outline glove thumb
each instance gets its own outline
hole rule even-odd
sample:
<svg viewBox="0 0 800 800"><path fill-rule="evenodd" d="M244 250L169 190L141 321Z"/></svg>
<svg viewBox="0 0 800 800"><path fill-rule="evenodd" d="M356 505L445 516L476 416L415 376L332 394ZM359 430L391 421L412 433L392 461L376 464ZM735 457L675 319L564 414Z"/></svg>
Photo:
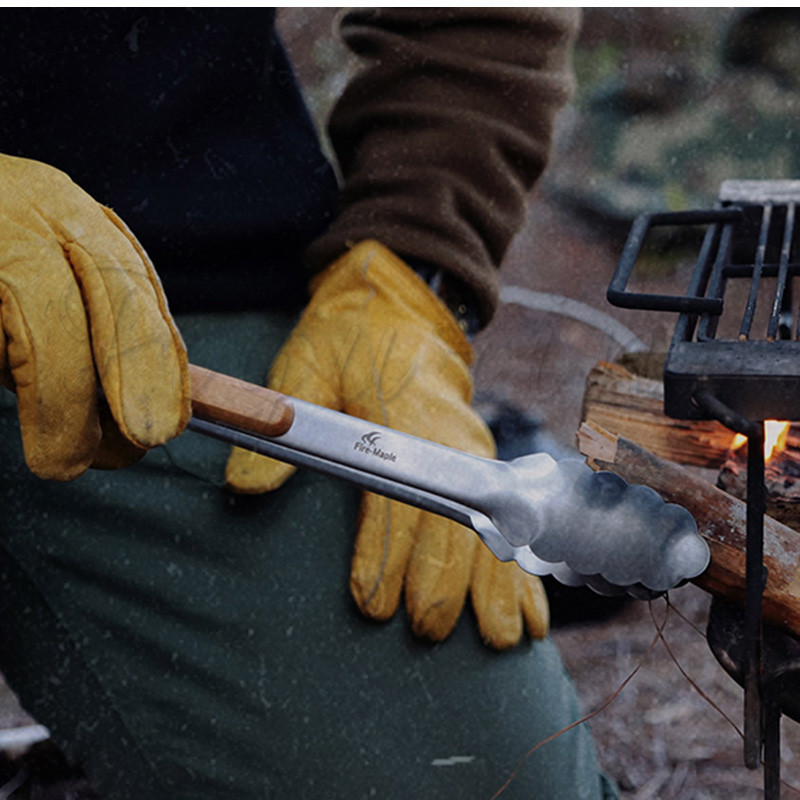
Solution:
<svg viewBox="0 0 800 800"><path fill-rule="evenodd" d="M279 488L297 470L293 466L250 451L235 447L231 451L226 467L225 478L226 487L234 492L244 494L258 494L268 492Z"/></svg>

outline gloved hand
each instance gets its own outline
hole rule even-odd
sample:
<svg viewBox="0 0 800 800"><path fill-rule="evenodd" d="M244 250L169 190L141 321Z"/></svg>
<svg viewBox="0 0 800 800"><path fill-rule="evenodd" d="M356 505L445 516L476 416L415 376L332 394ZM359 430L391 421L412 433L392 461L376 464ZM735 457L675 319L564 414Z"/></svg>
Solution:
<svg viewBox="0 0 800 800"><path fill-rule="evenodd" d="M494 445L488 429L470 407L472 384L468 367L472 359L472 348L447 308L403 261L377 242L361 242L314 280L312 300L272 367L268 386L285 394L482 456L494 456ZM525 624L531 636L545 636L549 618L546 597L539 579L525 573L514 563L502 564L482 545L475 534L452 521L370 493L364 493L350 579L351 591L361 611L372 618L386 620L396 612L403 589L413 631L434 641L444 639L455 626L469 589L481 633L487 643L499 649L517 644ZM279 488L295 468L245 450L233 449L225 476L229 488L242 493L259 493Z"/></svg>
<svg viewBox="0 0 800 800"><path fill-rule="evenodd" d="M17 393L19 418L26 461L33 472L44 478L66 480L78 476L91 465L113 467L133 461L147 449L180 433L190 414L188 374L185 347L168 311L158 278L144 250L117 216L96 202L60 171L38 162L0 155L0 382ZM104 394L98 392L98 378Z"/></svg>

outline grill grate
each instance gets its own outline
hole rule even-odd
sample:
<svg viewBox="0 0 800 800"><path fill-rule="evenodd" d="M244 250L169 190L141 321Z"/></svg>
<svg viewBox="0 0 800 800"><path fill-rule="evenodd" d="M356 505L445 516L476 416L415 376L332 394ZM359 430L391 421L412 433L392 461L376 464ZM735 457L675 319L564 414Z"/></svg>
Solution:
<svg viewBox="0 0 800 800"><path fill-rule="evenodd" d="M742 629L745 742L744 761L753 770L764 762L765 800L780 798L780 708L775 687L763 679L762 598L767 575L763 562L763 521L766 505L763 450L764 419L800 420L800 309L794 305L793 282L800 272L796 211L800 196L800 181L725 181L714 210L644 215L635 220L607 294L610 303L628 308L679 312L664 371L665 414L680 419L713 418L748 437L746 579L744 623ZM705 226L705 234L684 296L642 294L629 291L627 286L650 229L660 226Z"/></svg>
<svg viewBox="0 0 800 800"><path fill-rule="evenodd" d="M711 414L696 401L699 394L708 393L748 420L800 419L800 309L793 307L793 281L800 273L800 261L796 260L800 234L796 221L796 208L800 198L800 181L727 181L722 185L717 206L713 210L644 215L635 221L607 295L612 304L630 308L680 312L665 366L665 410L668 415L684 419L708 418ZM684 296L637 294L626 288L649 231L658 226L706 226L705 234Z"/></svg>

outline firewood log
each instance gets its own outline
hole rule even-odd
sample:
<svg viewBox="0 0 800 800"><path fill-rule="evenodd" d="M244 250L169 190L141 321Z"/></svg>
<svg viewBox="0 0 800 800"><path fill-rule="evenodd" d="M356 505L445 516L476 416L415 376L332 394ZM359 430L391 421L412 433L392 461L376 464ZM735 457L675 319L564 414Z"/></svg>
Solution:
<svg viewBox="0 0 800 800"><path fill-rule="evenodd" d="M664 414L664 390L662 381L637 375L620 365L600 362L591 371L587 378L583 402L582 419L619 434L642 445L653 453L676 463L717 468L724 460L731 446L735 434L717 421L692 421L672 419Z"/></svg>

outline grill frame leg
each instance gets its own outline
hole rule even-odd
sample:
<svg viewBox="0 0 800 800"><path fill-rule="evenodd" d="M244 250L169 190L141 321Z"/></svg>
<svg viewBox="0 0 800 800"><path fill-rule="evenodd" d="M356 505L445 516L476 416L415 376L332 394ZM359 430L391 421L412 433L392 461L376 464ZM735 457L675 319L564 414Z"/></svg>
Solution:
<svg viewBox="0 0 800 800"><path fill-rule="evenodd" d="M746 537L746 571L744 645L745 652L743 681L744 689L744 763L750 769L756 769L764 764L765 800L780 800L780 711L775 702L766 702L762 663L762 618L763 594L767 578L767 571L763 561L763 537L766 502L764 443L764 422L747 420L708 392L698 392L693 399L701 408L728 428L747 437L748 445Z"/></svg>

